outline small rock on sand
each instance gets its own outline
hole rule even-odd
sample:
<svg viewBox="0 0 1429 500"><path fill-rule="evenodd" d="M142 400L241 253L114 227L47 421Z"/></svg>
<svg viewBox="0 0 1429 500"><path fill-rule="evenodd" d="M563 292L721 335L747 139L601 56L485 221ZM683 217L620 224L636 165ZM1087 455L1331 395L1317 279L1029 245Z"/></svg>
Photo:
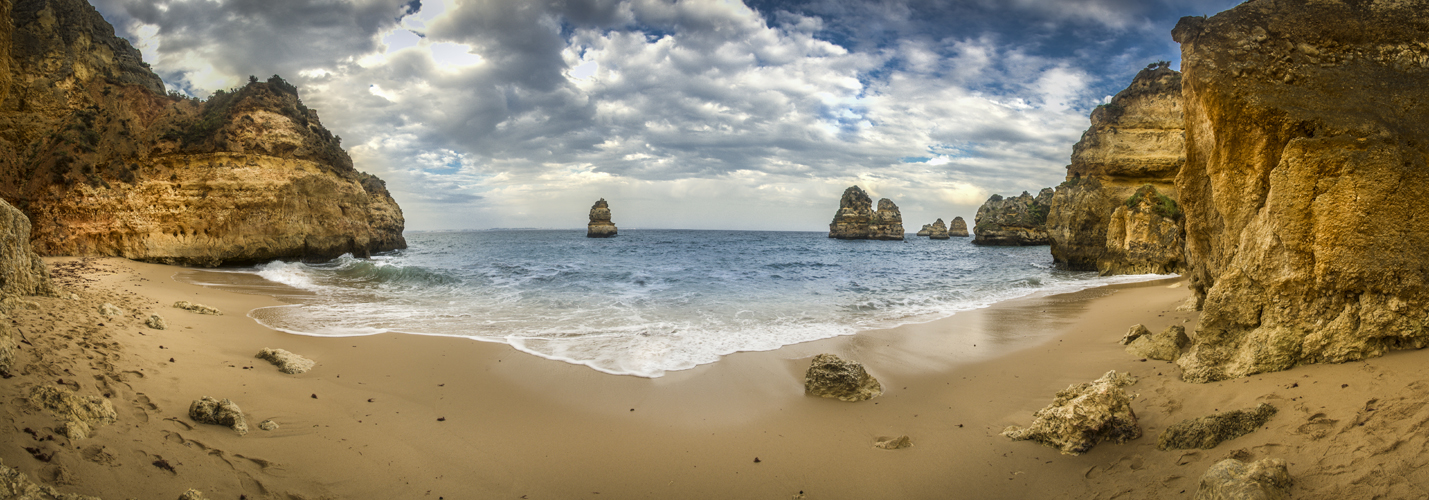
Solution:
<svg viewBox="0 0 1429 500"><path fill-rule="evenodd" d="M82 439L90 434L95 427L116 422L117 414L109 400L94 396L79 396L67 389L45 385L32 388L28 399L34 405L48 409L67 421L63 432L72 439Z"/></svg>
<svg viewBox="0 0 1429 500"><path fill-rule="evenodd" d="M880 396L883 392L881 385L875 378L867 373L862 365L854 361L846 361L833 354L819 354L813 358L810 368L806 372L805 386L806 394L828 398L836 398L842 401L851 402L861 401Z"/></svg>
<svg viewBox="0 0 1429 500"><path fill-rule="evenodd" d="M277 430L279 426L276 422L271 419L267 419L263 421L257 426L262 430L267 431Z"/></svg>
<svg viewBox="0 0 1429 500"><path fill-rule="evenodd" d="M1078 455L1088 451L1097 444L1104 441L1123 443L1141 436L1142 432L1130 404L1135 396L1126 392L1123 387L1136 383L1135 377L1111 371L1093 382L1074 385L1057 393L1053 403L1035 413L1033 423L1025 428L1010 425L1001 434L1013 440L1032 440L1060 450L1063 454Z"/></svg>
<svg viewBox="0 0 1429 500"><path fill-rule="evenodd" d="M207 500L203 494L197 490L189 489L182 494L177 500Z"/></svg>
<svg viewBox="0 0 1429 500"><path fill-rule="evenodd" d="M909 436L903 435L904 436L890 437L878 437L875 442L874 447L887 450L895 450L911 447L911 440Z"/></svg>
<svg viewBox="0 0 1429 500"><path fill-rule="evenodd" d="M1225 441L1237 438L1254 431L1266 422L1277 412L1277 408L1269 404L1261 403L1257 407L1231 411L1183 421L1172 425L1162 432L1158 439L1157 448L1161 450L1176 449L1210 449Z"/></svg>
<svg viewBox="0 0 1429 500"><path fill-rule="evenodd" d="M303 373L309 370L314 366L315 362L309 359L282 349L263 348L255 357L268 361L277 366L282 373L293 374L298 374Z"/></svg>
<svg viewBox="0 0 1429 500"><path fill-rule="evenodd" d="M123 310L109 303L105 303L100 306L99 311L101 315L107 318L115 318L124 314Z"/></svg>
<svg viewBox="0 0 1429 500"><path fill-rule="evenodd" d="M1180 325L1172 325L1159 334L1141 335L1134 339L1125 350L1134 357L1145 358L1174 362L1180 356L1182 348L1190 343L1190 339L1185 333L1184 327Z"/></svg>
<svg viewBox="0 0 1429 500"><path fill-rule="evenodd" d="M1274 458L1269 458L1248 464L1235 459L1223 460L1210 467L1202 477L1194 500L1285 500L1291 498L1289 494L1293 481L1283 460Z"/></svg>
<svg viewBox="0 0 1429 500"><path fill-rule="evenodd" d="M178 301L173 304L173 307L201 314L212 315L222 315L221 311L212 307L187 301Z"/></svg>
<svg viewBox="0 0 1429 500"><path fill-rule="evenodd" d="M190 418L200 423L220 425L228 427L243 435L248 432L248 426L240 408L235 403L228 399L218 400L208 396L204 396L199 400L192 401L189 413Z"/></svg>
<svg viewBox="0 0 1429 500"><path fill-rule="evenodd" d="M1136 324L1130 328L1120 341L1121 345L1129 345L1140 337L1152 335L1151 331L1141 324Z"/></svg>
<svg viewBox="0 0 1429 500"><path fill-rule="evenodd" d="M163 330L167 329L167 323L159 314L152 314L144 321L147 327L158 330Z"/></svg>
<svg viewBox="0 0 1429 500"><path fill-rule="evenodd" d="M6 495L5 498L28 499L82 500L98 500L100 498L75 494L60 493L51 486L43 486L34 482L25 474L16 469L0 464L0 492Z"/></svg>

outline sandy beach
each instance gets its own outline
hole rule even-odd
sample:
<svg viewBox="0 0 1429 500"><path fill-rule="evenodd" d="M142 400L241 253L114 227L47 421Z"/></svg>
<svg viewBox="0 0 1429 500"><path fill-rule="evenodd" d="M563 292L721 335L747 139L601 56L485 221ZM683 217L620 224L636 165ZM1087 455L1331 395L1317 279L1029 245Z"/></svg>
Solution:
<svg viewBox="0 0 1429 500"><path fill-rule="evenodd" d="M1193 332L1197 313L1176 310L1191 294L1180 278L1008 301L938 321L748 353L654 379L611 375L522 353L504 345L454 338L394 334L341 338L301 337L265 328L245 315L254 308L281 305L273 298L181 283L172 278L186 269L117 259L47 258L64 298L26 297L9 315L23 336L13 377L1 384L0 413L5 427L2 462L65 492L112 498L175 498L191 487L212 498L489 498L564 499L577 498L1192 498L1200 475L1220 458L1281 458L1289 462L1297 497L1416 498L1426 496L1425 455L1429 367L1423 351L1401 352L1363 362L1312 366L1211 384L1184 384L1175 364L1132 358L1117 341L1137 322L1157 331L1176 323ZM1014 442L998 435L1007 425L1023 425L1063 387L1097 378L1111 369L1140 377L1133 406L1146 435L1125 445L1103 444L1078 457L1030 442ZM1280 409L1263 429L1208 450L1157 451L1156 436L1171 423L1264 402ZM859 404L804 396L802 382L810 357L826 351L860 361L883 383L885 395ZM65 437L58 416L25 401L34 387L48 385L110 399L119 419L76 441ZM189 419L189 404L203 396L231 399L241 407L252 429L247 435ZM307 374L287 375L253 355L265 347L286 349L318 362ZM910 435L912 448L885 451L872 446L877 437ZM223 310L217 317L170 307L182 299ZM152 312L165 317L169 328L156 331L143 323ZM99 313L104 302L122 308L124 316L108 320ZM270 432L256 428L266 418L280 425Z"/></svg>

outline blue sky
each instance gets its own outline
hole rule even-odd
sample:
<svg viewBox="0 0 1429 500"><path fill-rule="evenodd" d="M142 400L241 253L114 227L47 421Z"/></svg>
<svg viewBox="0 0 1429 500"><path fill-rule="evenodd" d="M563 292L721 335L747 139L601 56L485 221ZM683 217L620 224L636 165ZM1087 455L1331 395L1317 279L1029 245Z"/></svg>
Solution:
<svg viewBox="0 0 1429 500"><path fill-rule="evenodd" d="M826 230L843 188L855 184L898 203L910 232L937 218L971 217L992 193L1015 194L1057 184L1093 107L1125 86L1138 70L1161 59L1179 65L1179 50L1168 33L1182 15L1215 15L1239 2L1223 0L724 1L599 0L92 0L120 35L134 43L169 87L200 97L275 73L298 85L305 103L320 111L324 125L342 137L358 168L385 178L413 230L584 226L589 205L603 196L621 228Z"/></svg>

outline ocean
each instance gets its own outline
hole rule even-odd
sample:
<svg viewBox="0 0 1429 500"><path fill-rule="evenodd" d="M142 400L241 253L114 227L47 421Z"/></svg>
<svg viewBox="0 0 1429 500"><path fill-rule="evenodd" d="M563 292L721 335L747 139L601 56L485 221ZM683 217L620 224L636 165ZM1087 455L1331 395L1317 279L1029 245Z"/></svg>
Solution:
<svg viewBox="0 0 1429 500"><path fill-rule="evenodd" d="M341 337L391 332L462 337L507 344L535 356L585 365L605 373L653 377L711 362L733 352L769 350L792 344L941 318L1034 293L1056 293L1163 277L1155 275L1106 277L1054 269L1048 247L978 247L968 237L937 241L911 236L905 241L830 240L824 232L794 232L622 229L618 238L588 239L582 230L511 230L408 233L409 248L362 259L345 256L325 263L273 262L253 267L187 271L178 275L181 281L276 296L288 305L256 309L248 315L265 326L292 334Z"/></svg>

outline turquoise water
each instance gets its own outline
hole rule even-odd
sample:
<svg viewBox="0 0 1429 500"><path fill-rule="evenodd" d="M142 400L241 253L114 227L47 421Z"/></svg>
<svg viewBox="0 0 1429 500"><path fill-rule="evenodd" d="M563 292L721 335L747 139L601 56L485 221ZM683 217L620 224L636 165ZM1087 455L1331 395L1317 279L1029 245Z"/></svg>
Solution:
<svg viewBox="0 0 1429 500"><path fill-rule="evenodd" d="M1068 292L1101 285L1150 279L1156 276L1099 277L1094 273L1055 270L1047 247L977 247L966 238L938 241L911 237L905 242L836 240L814 232L624 230L614 239L587 239L582 229L543 231L496 231L407 234L410 248L363 259L344 257L325 263L274 262L252 268L226 269L221 272L253 275L292 287L280 297L292 305L257 309L249 315L271 328L302 335L349 336L388 332L456 336L506 343L537 356L586 365L603 372L651 377L716 361L723 355L739 351L765 350L877 328L931 320L1037 292ZM201 272L190 280L204 282Z"/></svg>

